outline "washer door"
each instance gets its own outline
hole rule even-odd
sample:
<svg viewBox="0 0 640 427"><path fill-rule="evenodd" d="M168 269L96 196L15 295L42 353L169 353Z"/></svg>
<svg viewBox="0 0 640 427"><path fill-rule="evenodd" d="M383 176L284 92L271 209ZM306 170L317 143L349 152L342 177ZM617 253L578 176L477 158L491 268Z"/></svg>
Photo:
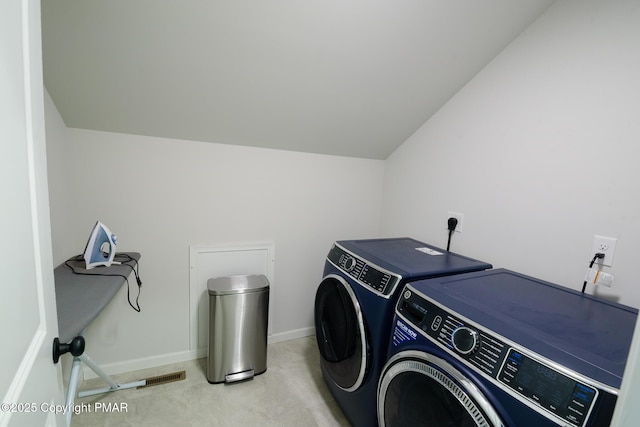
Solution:
<svg viewBox="0 0 640 427"><path fill-rule="evenodd" d="M316 337L321 358L321 363L326 373L336 385L347 391L354 391L361 385L366 371L367 359L364 324L360 307L356 297L348 283L338 275L328 275L322 281L317 290L315 301L315 317Z"/></svg>
<svg viewBox="0 0 640 427"><path fill-rule="evenodd" d="M469 427L501 427L503 423L495 410L479 389L459 371L446 361L432 355L416 351L406 351L397 354L388 361L378 384L378 421L380 426L412 426L423 425Z"/></svg>

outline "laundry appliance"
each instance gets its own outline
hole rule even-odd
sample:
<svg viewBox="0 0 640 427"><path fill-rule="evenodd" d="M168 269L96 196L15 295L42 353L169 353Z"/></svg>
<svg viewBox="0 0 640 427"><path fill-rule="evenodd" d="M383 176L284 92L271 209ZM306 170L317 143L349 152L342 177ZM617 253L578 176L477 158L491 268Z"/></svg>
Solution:
<svg viewBox="0 0 640 427"><path fill-rule="evenodd" d="M377 407L380 426L390 427L427 425L547 427L551 426L582 427L608 426L614 409L638 313L635 309L504 269L488 271L410 283L404 287L396 308L388 360L380 377Z"/></svg>
<svg viewBox="0 0 640 427"><path fill-rule="evenodd" d="M491 269L490 264L452 253L410 238L380 239L339 241L332 246L326 259L323 279L318 287L315 299L315 315L316 336L320 354L322 374L330 390L349 421L355 427L377 426L376 407L376 393L378 377L386 357L395 304L403 284L413 280Z"/></svg>

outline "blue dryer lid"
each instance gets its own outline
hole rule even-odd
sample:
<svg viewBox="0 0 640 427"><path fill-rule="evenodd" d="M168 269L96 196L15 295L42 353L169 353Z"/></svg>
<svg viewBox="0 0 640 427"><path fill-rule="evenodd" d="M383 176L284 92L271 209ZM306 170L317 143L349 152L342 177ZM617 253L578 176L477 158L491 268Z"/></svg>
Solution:
<svg viewBox="0 0 640 427"><path fill-rule="evenodd" d="M618 388L623 374L638 313L637 309L601 299L538 279L504 269L497 269L488 271L416 282L411 285L421 293L435 300L447 308L508 339L568 368L608 385Z"/></svg>
<svg viewBox="0 0 640 427"><path fill-rule="evenodd" d="M460 255L410 238L395 238L360 240L346 240L336 242L343 248L368 261L402 276L404 280L412 280L484 270L492 268L491 264Z"/></svg>

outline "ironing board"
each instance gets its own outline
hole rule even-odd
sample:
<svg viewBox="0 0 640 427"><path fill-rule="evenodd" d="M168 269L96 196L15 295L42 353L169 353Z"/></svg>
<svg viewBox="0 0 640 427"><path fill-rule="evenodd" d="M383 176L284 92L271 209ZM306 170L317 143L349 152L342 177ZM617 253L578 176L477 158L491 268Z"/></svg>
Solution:
<svg viewBox="0 0 640 427"><path fill-rule="evenodd" d="M77 336L84 336L84 331L89 325L103 310L118 292L136 265L141 255L136 252L125 252L117 254L127 254L132 260L122 262L122 266L115 264L108 267L97 267L86 271L84 260L70 260L54 269L55 288L60 342L68 343ZM74 403L77 386L77 381L81 363L85 363L90 368L109 385L109 387L82 392L77 395L81 397L145 385L145 380L124 384L116 384L86 353L79 355L74 357L69 378L69 386L66 403L66 408L71 408ZM67 411L66 415L69 426L72 412Z"/></svg>

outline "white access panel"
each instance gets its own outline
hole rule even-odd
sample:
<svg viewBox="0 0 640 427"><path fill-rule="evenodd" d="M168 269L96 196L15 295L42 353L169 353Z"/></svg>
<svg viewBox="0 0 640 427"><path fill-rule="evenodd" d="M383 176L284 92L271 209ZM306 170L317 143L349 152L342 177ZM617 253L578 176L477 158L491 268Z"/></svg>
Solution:
<svg viewBox="0 0 640 427"><path fill-rule="evenodd" d="M190 246L190 350L198 352L198 357L204 357L206 353L209 328L209 303L207 281L211 278L223 276L261 274L265 275L269 281L271 294L273 294L274 278L275 246L273 242L261 242L257 243L229 244L217 246ZM272 304L269 304L268 336L271 332Z"/></svg>

